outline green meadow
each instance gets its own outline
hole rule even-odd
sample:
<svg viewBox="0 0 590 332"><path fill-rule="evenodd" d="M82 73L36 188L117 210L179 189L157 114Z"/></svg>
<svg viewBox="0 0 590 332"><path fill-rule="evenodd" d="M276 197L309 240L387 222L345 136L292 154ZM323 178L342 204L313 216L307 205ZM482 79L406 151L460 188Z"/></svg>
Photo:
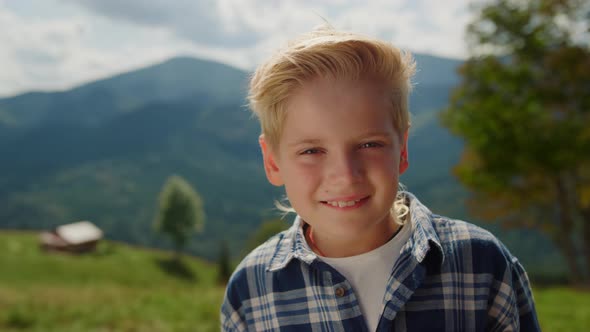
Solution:
<svg viewBox="0 0 590 332"><path fill-rule="evenodd" d="M36 234L11 232L1 232L0 240L0 331L219 331L219 312L224 287L218 284L215 266L202 260L188 257L183 258L182 264L175 263L168 252L136 248L120 243L102 242L96 253L85 255L50 254L39 251Z"/></svg>
<svg viewBox="0 0 590 332"><path fill-rule="evenodd" d="M180 265L171 259L171 253L134 247L119 243L103 241L95 253L84 255L50 254L39 251L36 234L17 232L0 232L0 331L7 331L176 331L219 331L218 311L223 293L223 285L218 284L216 268L213 264L195 258L185 257ZM590 327L590 292L561 287L535 288L535 297L543 331L583 331Z"/></svg>

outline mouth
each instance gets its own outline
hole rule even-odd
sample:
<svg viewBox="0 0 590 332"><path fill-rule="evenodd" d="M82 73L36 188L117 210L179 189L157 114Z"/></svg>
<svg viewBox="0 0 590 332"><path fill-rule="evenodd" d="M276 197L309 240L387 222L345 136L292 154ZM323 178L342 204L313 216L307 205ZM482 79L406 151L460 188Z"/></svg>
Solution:
<svg viewBox="0 0 590 332"><path fill-rule="evenodd" d="M324 201L320 201L321 203L330 207L341 209L354 208L358 207L362 205L368 200L370 196L366 196L359 199L351 200L338 200Z"/></svg>

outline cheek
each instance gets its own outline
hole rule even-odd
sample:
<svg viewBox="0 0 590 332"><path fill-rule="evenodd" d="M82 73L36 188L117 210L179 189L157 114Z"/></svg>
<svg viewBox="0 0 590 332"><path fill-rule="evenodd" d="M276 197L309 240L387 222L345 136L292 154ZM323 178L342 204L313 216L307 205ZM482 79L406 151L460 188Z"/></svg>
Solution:
<svg viewBox="0 0 590 332"><path fill-rule="evenodd" d="M376 155L368 156L365 160L365 169L369 171L369 174L373 173L380 174L397 174L397 170L399 166L399 159L394 158L392 154L374 154Z"/></svg>
<svg viewBox="0 0 590 332"><path fill-rule="evenodd" d="M292 182L298 182L313 181L314 178L318 178L322 173L321 163L314 163L297 161L296 162L290 163L286 170Z"/></svg>
<svg viewBox="0 0 590 332"><path fill-rule="evenodd" d="M313 190L318 182L319 182L321 171L315 167L296 165L294 165L285 170L286 178L285 185L287 194L300 195L305 192Z"/></svg>

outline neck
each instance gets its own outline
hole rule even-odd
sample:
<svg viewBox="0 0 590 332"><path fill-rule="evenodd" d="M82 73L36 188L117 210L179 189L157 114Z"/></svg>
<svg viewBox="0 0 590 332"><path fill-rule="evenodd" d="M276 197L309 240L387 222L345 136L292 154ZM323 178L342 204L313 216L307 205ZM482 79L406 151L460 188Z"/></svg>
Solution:
<svg viewBox="0 0 590 332"><path fill-rule="evenodd" d="M364 232L353 239L341 239L319 233L309 224L304 234L311 249L317 254L324 257L339 258L359 255L373 250L383 245L393 238L400 231L402 226L397 223L393 217L382 225L378 225L372 230Z"/></svg>

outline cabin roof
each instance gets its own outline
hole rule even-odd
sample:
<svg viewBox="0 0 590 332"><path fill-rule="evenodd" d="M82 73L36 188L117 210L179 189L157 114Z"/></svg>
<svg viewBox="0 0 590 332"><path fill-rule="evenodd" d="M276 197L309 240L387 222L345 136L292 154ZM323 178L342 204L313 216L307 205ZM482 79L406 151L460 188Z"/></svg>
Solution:
<svg viewBox="0 0 590 332"><path fill-rule="evenodd" d="M69 244L75 245L93 241L100 240L103 236L103 232L97 227L92 223L88 221L80 221L74 223L58 226L55 233Z"/></svg>

